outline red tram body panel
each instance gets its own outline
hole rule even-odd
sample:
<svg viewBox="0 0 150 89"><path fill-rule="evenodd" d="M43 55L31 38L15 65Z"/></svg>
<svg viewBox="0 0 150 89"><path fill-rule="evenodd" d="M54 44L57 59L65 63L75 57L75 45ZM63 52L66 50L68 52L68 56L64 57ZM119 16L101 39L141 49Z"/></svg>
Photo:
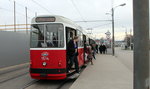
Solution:
<svg viewBox="0 0 150 89"><path fill-rule="evenodd" d="M78 59L79 65L80 67L84 65L84 49L82 48L78 48L78 54L79 52Z"/></svg>
<svg viewBox="0 0 150 89"><path fill-rule="evenodd" d="M66 78L66 50L31 50L30 53L31 56L30 56L32 60L31 61L31 66L30 64L31 68L30 69L31 77L37 79L62 79ZM45 67L44 65L43 67L43 63L46 63ZM42 73L44 75L45 73L45 76L42 77ZM47 56L44 56L45 55Z"/></svg>
<svg viewBox="0 0 150 89"><path fill-rule="evenodd" d="M66 50L30 50L30 60L31 58L30 65L30 69L31 77L35 79L53 79L51 80L65 79L67 77L66 66L67 66L66 63ZM78 59L79 65L80 67L84 65L84 63L83 48L79 48L78 51L79 52ZM43 67L43 63L46 63L45 67L44 65Z"/></svg>
<svg viewBox="0 0 150 89"><path fill-rule="evenodd" d="M46 68L44 67L49 68L53 68L51 69L60 68L66 68L66 50L32 50L30 51L31 59L34 59L32 60L31 61L32 66L30 67L35 68L39 68L37 67L42 68ZM48 64L45 66L43 66L42 63L45 62ZM44 56L45 53L47 56Z"/></svg>

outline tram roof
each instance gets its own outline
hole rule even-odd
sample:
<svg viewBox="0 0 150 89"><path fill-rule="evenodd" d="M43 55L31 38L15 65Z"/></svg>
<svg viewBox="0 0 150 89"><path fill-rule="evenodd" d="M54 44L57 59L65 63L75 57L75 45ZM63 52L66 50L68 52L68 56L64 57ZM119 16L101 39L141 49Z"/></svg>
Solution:
<svg viewBox="0 0 150 89"><path fill-rule="evenodd" d="M52 22L54 23L58 23L56 22L60 23L63 23L68 24L74 27L82 29L81 27L71 20L62 16L56 15L39 15L41 16L37 16L33 18L31 23L33 24L46 23L51 23L49 22L43 22L45 21L41 22L36 22L36 18L40 17L44 17L42 18L47 17L54 17L55 19L56 20Z"/></svg>
<svg viewBox="0 0 150 89"><path fill-rule="evenodd" d="M82 29L82 27L78 25L74 22L71 20L62 16L56 15L39 15L41 16L37 16L33 18L31 23L33 24L46 23L64 23L75 28L76 29L80 29L78 30L83 32L82 33L90 37L92 37L88 35L86 31ZM44 17L42 18L47 17L55 17L55 21L53 22L36 22L36 18L38 18L39 17Z"/></svg>

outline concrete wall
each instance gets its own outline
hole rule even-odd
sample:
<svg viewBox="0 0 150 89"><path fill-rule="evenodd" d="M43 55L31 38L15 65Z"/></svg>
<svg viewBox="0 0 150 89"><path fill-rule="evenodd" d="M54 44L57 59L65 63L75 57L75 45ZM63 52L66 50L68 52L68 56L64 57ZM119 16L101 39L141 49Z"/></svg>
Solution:
<svg viewBox="0 0 150 89"><path fill-rule="evenodd" d="M0 68L9 66L18 64L28 62L29 60L29 36L30 36L28 33L28 35L24 33L12 32L0 32Z"/></svg>

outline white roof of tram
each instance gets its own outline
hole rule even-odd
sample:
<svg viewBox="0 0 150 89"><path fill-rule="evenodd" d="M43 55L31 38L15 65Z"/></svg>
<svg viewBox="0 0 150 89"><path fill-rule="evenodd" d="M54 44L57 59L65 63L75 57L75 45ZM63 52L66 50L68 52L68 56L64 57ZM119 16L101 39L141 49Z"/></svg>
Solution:
<svg viewBox="0 0 150 89"><path fill-rule="evenodd" d="M35 24L46 23L63 23L68 24L79 29L83 29L81 27L71 20L62 16L54 15L40 15L42 16L37 16L32 19L31 24ZM47 17L55 17L55 21L53 22L36 22L36 18L38 18L39 17L44 17L42 18Z"/></svg>
<svg viewBox="0 0 150 89"><path fill-rule="evenodd" d="M86 31L82 29L82 27L76 24L76 23L69 19L62 16L56 15L39 15L41 16L37 16L33 18L31 24L36 24L49 23L63 23L68 24L68 25L73 27L81 31L82 31L83 34L88 35ZM53 22L36 22L36 18L38 18L39 17L55 17L55 21Z"/></svg>

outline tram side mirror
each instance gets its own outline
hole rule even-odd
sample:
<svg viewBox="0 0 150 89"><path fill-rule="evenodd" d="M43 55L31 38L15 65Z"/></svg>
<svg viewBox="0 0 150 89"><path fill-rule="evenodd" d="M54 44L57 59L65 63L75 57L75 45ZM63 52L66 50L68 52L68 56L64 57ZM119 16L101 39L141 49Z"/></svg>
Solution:
<svg viewBox="0 0 150 89"><path fill-rule="evenodd" d="M33 25L31 26L35 28L38 29L38 26L36 25Z"/></svg>

